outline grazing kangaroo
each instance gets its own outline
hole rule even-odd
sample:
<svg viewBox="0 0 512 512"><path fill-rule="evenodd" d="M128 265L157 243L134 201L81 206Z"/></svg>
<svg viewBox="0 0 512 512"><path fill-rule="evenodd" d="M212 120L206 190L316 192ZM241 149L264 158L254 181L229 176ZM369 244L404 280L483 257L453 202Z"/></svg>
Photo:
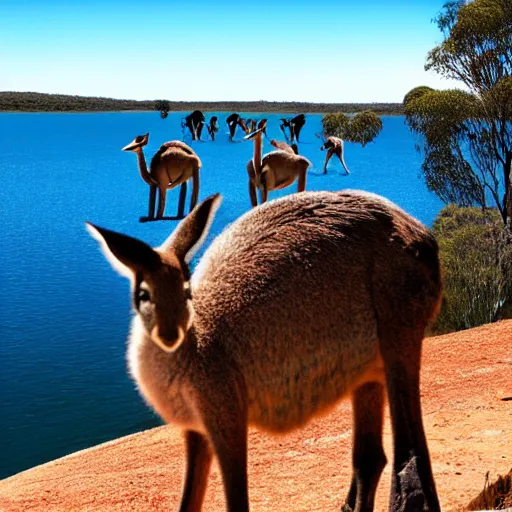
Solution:
<svg viewBox="0 0 512 512"><path fill-rule="evenodd" d="M280 149L268 153L262 156L262 137L266 123L266 119L264 125L243 138L247 140L252 138L254 142L253 158L247 164L247 171L249 179L249 195L252 207L258 206L256 190L260 190L260 204L264 204L267 200L269 191L282 189L292 184L297 178L297 192L305 191L307 170L311 166L311 162L304 157L298 154L298 148L295 143L291 145L281 142L271 141L273 146L282 145Z"/></svg>
<svg viewBox="0 0 512 512"><path fill-rule="evenodd" d="M350 172L344 160L344 142L340 137L329 136L320 149L322 151L328 149L325 160L323 174L327 174L327 164L334 154L337 156L344 168L347 175L351 173Z"/></svg>
<svg viewBox="0 0 512 512"><path fill-rule="evenodd" d="M152 158L149 173L142 148L148 144L149 133L136 137L131 143L124 147L122 151L128 151L136 153L138 159L139 169L142 178L150 187L149 210L147 220L158 220L164 217L167 190L181 185L178 208L178 218L183 219L188 180L192 179L193 186L190 209L191 211L197 203L199 191L199 172L202 165L199 158L192 148L183 142L177 140L164 143ZM157 189L159 193L158 211L155 218L154 211Z"/></svg>
<svg viewBox="0 0 512 512"><path fill-rule="evenodd" d="M387 460L381 443L385 389L389 398L394 439L394 456L390 511L440 511L422 421L419 385L421 347L426 325L437 314L442 289L436 241L423 225L390 202L376 195L357 191L335 192L303 192L275 200L246 213L214 240L191 277L188 264L207 233L220 200L219 194L202 201L179 225L166 242L155 250L139 240L88 224L90 230L115 268L131 279L134 315L128 350L129 367L143 397L165 421L184 429L186 444L186 470L179 512L201 511L213 455L219 460L228 512L248 512L247 451L248 424L276 433L290 432L332 408L342 397L351 396L354 414L353 475L345 505L358 512L373 511L376 486Z"/></svg>

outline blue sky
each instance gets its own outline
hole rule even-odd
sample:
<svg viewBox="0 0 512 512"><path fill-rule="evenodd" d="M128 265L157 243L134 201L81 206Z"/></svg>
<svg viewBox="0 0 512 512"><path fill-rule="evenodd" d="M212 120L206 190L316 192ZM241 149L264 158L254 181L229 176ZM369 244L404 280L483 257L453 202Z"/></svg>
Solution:
<svg viewBox="0 0 512 512"><path fill-rule="evenodd" d="M449 88L456 85L424 70L426 53L441 40L441 34L431 20L442 8L443 0L419 0L257 1L199 0L195 1L115 0L0 0L0 90L29 91L139 99L204 100L255 100L331 102L400 102L406 92L418 85L429 85L436 88Z"/></svg>

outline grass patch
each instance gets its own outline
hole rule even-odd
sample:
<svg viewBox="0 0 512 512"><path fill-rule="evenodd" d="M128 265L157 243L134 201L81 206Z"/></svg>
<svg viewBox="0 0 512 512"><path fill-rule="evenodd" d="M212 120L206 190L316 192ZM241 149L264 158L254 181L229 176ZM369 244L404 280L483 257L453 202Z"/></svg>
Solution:
<svg viewBox="0 0 512 512"><path fill-rule="evenodd" d="M502 510L512 506L512 468L509 473L503 477L499 476L497 480L493 483L489 483L489 473L487 473L485 485L483 491L474 499L469 503L465 510L471 511L486 510Z"/></svg>

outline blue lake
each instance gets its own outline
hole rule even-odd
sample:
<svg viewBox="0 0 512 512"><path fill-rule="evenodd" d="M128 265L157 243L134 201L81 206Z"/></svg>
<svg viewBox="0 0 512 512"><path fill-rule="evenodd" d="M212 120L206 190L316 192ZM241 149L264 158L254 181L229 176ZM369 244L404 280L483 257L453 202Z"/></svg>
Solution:
<svg viewBox="0 0 512 512"><path fill-rule="evenodd" d="M155 113L49 114L4 114L0 115L0 193L3 237L0 255L2 278L0 317L0 478L104 441L159 425L160 421L143 403L126 373L124 351L130 315L129 283L113 271L84 227L85 220L143 239L153 245L161 244L177 223L169 221L140 224L137 219L147 212L148 188L139 175L135 155L121 151L136 135L151 132L146 152L147 163L163 141L183 138L180 123L182 114L173 113L164 121ZM383 117L384 129L375 142L363 148L353 144L345 145L345 160L352 174L344 176L339 162L333 157L327 175L321 175L325 154L319 151L322 142L313 135L321 130L321 115L309 115L301 136L299 151L315 165L308 175L307 190L364 189L387 197L430 226L443 204L428 191L420 175L421 156L414 149L414 139L401 117ZM249 208L245 165L252 155L252 142L228 142L225 114L218 114L220 129L216 142L190 142L202 160L200 199L219 191L225 198L213 225L210 239ZM268 115L268 137L282 139L278 115ZM166 215L176 215L177 191L168 192ZM295 186L270 195L270 199L295 191ZM266 141L264 151L274 149Z"/></svg>

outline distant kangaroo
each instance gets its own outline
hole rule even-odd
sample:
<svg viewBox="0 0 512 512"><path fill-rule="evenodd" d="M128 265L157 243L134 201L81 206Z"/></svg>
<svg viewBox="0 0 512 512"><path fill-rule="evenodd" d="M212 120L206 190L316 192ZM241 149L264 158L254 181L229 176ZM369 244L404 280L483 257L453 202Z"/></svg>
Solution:
<svg viewBox="0 0 512 512"><path fill-rule="evenodd" d="M314 417L331 410L344 396L351 396L354 414L353 453L353 477L345 504L357 512L373 511L376 486L387 460L381 443L385 389L389 398L394 438L394 456L390 511L440 511L422 420L419 385L421 347L426 324L437 315L442 289L436 240L423 225L390 202L378 196L357 191L299 193L266 203L246 213L214 240L190 277L189 262L207 233L221 198L215 194L198 205L179 225L163 246L153 249L142 241L89 224L90 233L99 240L106 256L117 270L131 279L134 315L127 353L130 371L145 399L165 421L184 429L186 444L186 470L179 512L201 511L212 458L217 457L222 475L228 512L247 512L249 508L247 473L247 446L248 424L276 433L285 433L303 426Z"/></svg>

